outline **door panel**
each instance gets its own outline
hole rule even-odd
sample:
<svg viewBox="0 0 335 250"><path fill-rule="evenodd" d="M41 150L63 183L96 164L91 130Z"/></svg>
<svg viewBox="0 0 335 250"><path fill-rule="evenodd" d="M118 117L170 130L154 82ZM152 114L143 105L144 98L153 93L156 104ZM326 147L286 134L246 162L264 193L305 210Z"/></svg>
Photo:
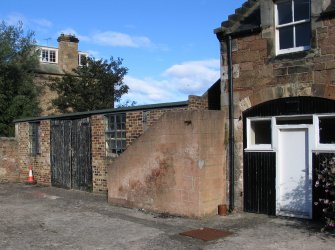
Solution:
<svg viewBox="0 0 335 250"><path fill-rule="evenodd" d="M84 119L70 120L57 120L51 121L51 173L52 171L51 181L53 186L65 188L70 188L88 191L92 191L92 177L91 154L91 134L89 118L82 118Z"/></svg>
<svg viewBox="0 0 335 250"><path fill-rule="evenodd" d="M311 211L310 211L312 199L311 198L311 186L309 170L309 143L308 128L295 128L293 129L279 129L278 142L278 174L277 187L278 191L277 202L277 214L296 217L307 218L311 218Z"/></svg>
<svg viewBox="0 0 335 250"><path fill-rule="evenodd" d="M51 182L53 186L65 188L70 189L71 187L71 145L70 147L71 139L71 131L70 129L71 127L69 123L65 121L51 121L51 178Z"/></svg>

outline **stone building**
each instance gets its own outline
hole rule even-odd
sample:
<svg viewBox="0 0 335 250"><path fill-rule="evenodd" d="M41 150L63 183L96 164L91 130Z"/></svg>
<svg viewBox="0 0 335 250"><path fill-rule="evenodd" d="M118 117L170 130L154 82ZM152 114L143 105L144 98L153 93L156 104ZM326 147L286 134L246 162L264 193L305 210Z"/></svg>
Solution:
<svg viewBox="0 0 335 250"><path fill-rule="evenodd" d="M215 32L220 42L221 52L221 108L232 115L227 116L227 126L231 127L229 157L227 189L229 193L227 203L233 208L251 212L307 218L316 217L318 208L313 206L313 201L318 200L318 190L314 188L315 172L322 160L331 157L335 151L334 137L335 113L335 21L334 17L335 5L333 0L280 0L276 1L258 0L248 0L225 21L221 25Z"/></svg>
<svg viewBox="0 0 335 250"><path fill-rule="evenodd" d="M83 57L87 57L88 53L79 51L78 48L79 39L72 35L68 35L62 34L57 38L58 44L58 48L43 46L37 46L40 52L40 62L37 69L35 71L35 83L41 87L41 93L39 99L40 107L42 111L41 115L45 115L57 113L57 111L53 108L50 101L56 97L56 93L52 92L45 83L50 82L50 78L59 77L63 76L66 73L71 73L73 69L75 69L83 63Z"/></svg>

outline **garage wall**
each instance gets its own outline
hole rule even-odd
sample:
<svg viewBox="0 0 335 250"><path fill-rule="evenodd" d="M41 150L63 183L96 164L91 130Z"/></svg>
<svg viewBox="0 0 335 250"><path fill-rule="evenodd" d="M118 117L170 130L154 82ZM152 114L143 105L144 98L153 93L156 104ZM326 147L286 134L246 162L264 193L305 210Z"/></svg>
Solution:
<svg viewBox="0 0 335 250"><path fill-rule="evenodd" d="M50 152L50 120L41 120L40 123L40 131L39 135L40 147L40 152L37 156L32 156L29 151L29 122L23 122L18 124L18 161L20 173L20 180L25 181L28 176L29 170L29 166L32 166L35 179L36 179L39 184L50 185L51 183L51 175Z"/></svg>
<svg viewBox="0 0 335 250"><path fill-rule="evenodd" d="M0 183L5 182L13 182L18 181L19 177L19 171L17 157L18 156L17 151L17 141L13 138L7 138L1 137L0 140Z"/></svg>

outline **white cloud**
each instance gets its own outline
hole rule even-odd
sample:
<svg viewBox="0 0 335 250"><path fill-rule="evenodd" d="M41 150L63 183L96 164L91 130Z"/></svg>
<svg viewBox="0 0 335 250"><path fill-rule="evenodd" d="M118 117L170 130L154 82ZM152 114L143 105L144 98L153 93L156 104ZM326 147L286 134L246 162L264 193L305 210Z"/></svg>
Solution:
<svg viewBox="0 0 335 250"><path fill-rule="evenodd" d="M46 19L40 18L42 19L35 19L31 21L41 27L48 28L52 27L53 23L52 25L52 22Z"/></svg>
<svg viewBox="0 0 335 250"><path fill-rule="evenodd" d="M136 48L145 47L149 47L153 45L149 38L144 36L133 36L123 33L111 31L105 31L107 32L103 32L95 33L93 36L93 42L97 44L110 46L127 47L132 47Z"/></svg>
<svg viewBox="0 0 335 250"><path fill-rule="evenodd" d="M203 95L211 85L214 84L219 77L219 60L205 60L203 61L195 61L185 62L181 64L173 65L162 73L163 79L144 78L140 79L130 76L125 76L125 82L130 88L129 93L124 96L123 100L128 100L135 101L139 104L144 104L165 102L182 101L187 100L188 95Z"/></svg>

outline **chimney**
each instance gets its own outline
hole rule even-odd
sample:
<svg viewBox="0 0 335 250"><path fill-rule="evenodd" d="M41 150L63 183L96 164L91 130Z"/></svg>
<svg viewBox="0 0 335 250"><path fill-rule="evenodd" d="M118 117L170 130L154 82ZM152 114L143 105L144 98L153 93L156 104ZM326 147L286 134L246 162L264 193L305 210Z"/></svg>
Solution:
<svg viewBox="0 0 335 250"><path fill-rule="evenodd" d="M77 38L73 35L69 34L69 35L62 34L57 38L58 44L58 63L61 68L67 73L71 73L74 68L75 70L78 66L78 47L79 39Z"/></svg>

